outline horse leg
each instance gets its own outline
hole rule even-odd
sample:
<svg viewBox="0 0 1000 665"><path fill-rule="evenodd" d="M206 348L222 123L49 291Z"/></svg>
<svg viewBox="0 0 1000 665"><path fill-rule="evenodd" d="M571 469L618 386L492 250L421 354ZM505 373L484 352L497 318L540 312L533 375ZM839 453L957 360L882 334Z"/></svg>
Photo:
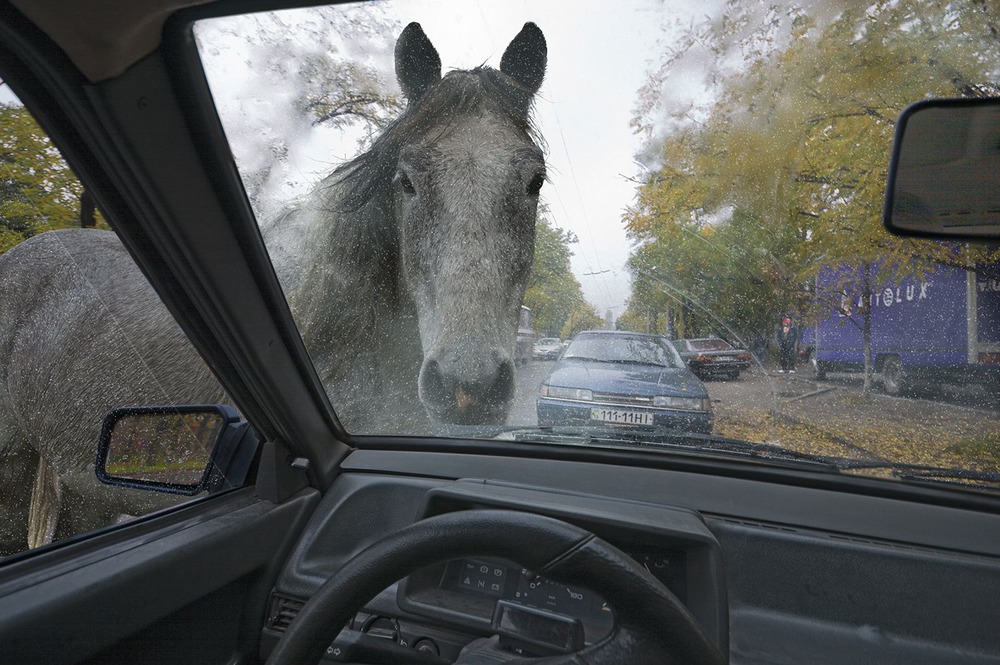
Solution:
<svg viewBox="0 0 1000 665"><path fill-rule="evenodd" d="M52 542L55 534L61 501L61 488L58 474L53 466L40 455L30 503L28 518L28 547L32 549Z"/></svg>
<svg viewBox="0 0 1000 665"><path fill-rule="evenodd" d="M25 550L27 545L27 519L33 472L37 457L34 449L29 446L14 446L16 452L0 455L0 556L11 555Z"/></svg>

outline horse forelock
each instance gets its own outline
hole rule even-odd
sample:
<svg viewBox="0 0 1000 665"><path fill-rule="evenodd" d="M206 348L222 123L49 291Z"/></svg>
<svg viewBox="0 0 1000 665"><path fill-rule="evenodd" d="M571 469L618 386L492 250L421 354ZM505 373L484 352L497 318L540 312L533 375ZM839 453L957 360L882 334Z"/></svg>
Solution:
<svg viewBox="0 0 1000 665"><path fill-rule="evenodd" d="M372 203L375 198L386 200L391 197L391 189L401 151L405 146L419 143L431 132L436 132L438 137L446 135L451 128L459 124L463 116L488 114L520 131L537 146L543 146L542 139L530 116L534 95L508 76L493 68L484 66L469 70L451 71L415 102L411 102L400 116L389 124L368 150L336 169L328 180L328 185L338 187L337 206L341 212L355 212ZM443 124L441 118L447 118L448 122Z"/></svg>

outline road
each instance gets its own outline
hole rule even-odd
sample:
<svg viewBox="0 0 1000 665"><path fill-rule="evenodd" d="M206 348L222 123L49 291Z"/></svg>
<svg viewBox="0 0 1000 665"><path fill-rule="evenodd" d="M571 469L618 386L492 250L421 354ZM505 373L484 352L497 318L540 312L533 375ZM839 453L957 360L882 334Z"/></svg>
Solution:
<svg viewBox="0 0 1000 665"><path fill-rule="evenodd" d="M508 419L508 424L529 427L537 426L537 418L535 402L540 384L556 361L534 361L518 368L516 378L515 398Z"/></svg>
<svg viewBox="0 0 1000 665"><path fill-rule="evenodd" d="M877 385L868 396L863 396L860 376L831 374L827 381L814 381L803 370L795 374L766 373L754 368L736 381L712 380L705 382L714 407L716 432L725 436L775 444L811 453L936 465L966 466L995 471L1000 469L1000 398L988 390L950 388L925 397L896 398L881 393ZM535 403L538 387L554 363L550 361L536 361L518 369L516 397L508 421L510 425L531 426L536 425Z"/></svg>

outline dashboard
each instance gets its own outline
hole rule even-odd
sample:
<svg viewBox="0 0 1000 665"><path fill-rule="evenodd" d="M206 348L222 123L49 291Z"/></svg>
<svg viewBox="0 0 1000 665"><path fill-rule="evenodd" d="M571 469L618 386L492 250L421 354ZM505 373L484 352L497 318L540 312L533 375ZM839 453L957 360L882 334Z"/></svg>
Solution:
<svg viewBox="0 0 1000 665"><path fill-rule="evenodd" d="M576 492L558 492L525 485L477 480L438 481L425 479L371 476L345 476L317 512L329 518L294 554L274 593L265 629L277 638L312 590L321 583L319 569L336 570L349 524L371 524L370 513L391 496L396 505L418 505L411 521L460 510L514 509L558 518L592 532L628 554L684 603L716 646L726 652L728 631L721 551L718 543L698 514L673 507L613 499ZM613 627L615 608L590 590L558 584L513 562L486 557L457 559L418 569L374 600L352 621L352 629L453 660L468 643L493 635L499 636L500 647L523 656L542 656L571 652L605 638ZM348 662L350 650L346 649L330 660Z"/></svg>
<svg viewBox="0 0 1000 665"><path fill-rule="evenodd" d="M955 663L995 663L1000 641L990 618L969 615L970 607L991 607L1000 584L1000 536L994 515L818 489L659 469L491 456L359 451L345 461L343 474L324 496L274 584L261 639L264 659L304 602L348 560L380 537L426 517L461 510L513 509L554 517L588 530L628 554L681 599L708 638L734 663ZM465 646L501 634L511 648L530 654L559 652L578 642L601 640L616 610L588 591L556 584L510 561L483 557L458 559L414 571L368 602L349 627L408 649L453 661Z"/></svg>

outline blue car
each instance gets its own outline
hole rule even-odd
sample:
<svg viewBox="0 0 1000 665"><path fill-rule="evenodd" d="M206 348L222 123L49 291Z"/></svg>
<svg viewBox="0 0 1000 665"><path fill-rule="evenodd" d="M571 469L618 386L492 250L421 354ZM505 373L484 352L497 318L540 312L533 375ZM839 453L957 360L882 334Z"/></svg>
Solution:
<svg viewBox="0 0 1000 665"><path fill-rule="evenodd" d="M542 383L537 401L538 426L585 425L635 427L668 427L690 432L711 433L713 416L709 396L703 383L693 374L667 339L662 336L620 331L585 331L578 334Z"/></svg>

